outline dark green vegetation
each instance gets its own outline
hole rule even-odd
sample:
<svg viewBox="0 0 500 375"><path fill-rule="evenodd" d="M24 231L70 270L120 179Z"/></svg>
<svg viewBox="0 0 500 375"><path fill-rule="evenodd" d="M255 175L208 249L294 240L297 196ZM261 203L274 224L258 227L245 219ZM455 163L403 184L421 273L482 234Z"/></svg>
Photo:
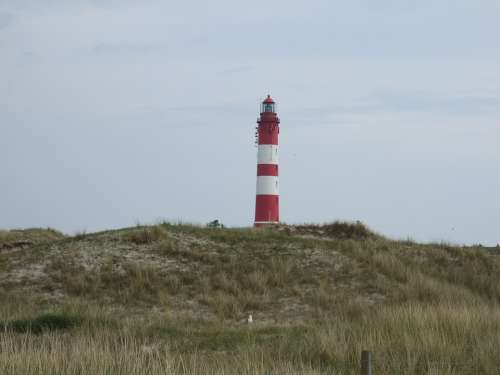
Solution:
<svg viewBox="0 0 500 375"><path fill-rule="evenodd" d="M36 334L45 332L70 329L79 325L81 320L79 317L62 314L52 313L46 313L31 319L15 320L3 322L0 322L0 330L5 332L28 333L32 333Z"/></svg>
<svg viewBox="0 0 500 375"><path fill-rule="evenodd" d="M165 223L68 237L52 230L0 231L0 331L0 373L20 374L38 365L38 373L95 373L208 374L213 373L264 374L273 371L282 374L356 374L360 351L365 348L374 351L377 374L493 374L500 368L500 309L500 259L496 251L479 247L456 247L445 244L419 244L408 241L392 241L372 232L360 223L338 223L322 225L281 226L265 230L206 228ZM246 320L251 313L255 322L247 325ZM81 348L76 354L71 348Z"/></svg>

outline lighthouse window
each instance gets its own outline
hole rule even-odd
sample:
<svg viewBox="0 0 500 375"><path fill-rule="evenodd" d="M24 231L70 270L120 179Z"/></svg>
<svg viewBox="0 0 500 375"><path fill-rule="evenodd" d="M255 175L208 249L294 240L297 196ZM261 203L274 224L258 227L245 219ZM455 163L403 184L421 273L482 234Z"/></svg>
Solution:
<svg viewBox="0 0 500 375"><path fill-rule="evenodd" d="M274 105L270 103L266 103L264 106L264 112L274 112Z"/></svg>

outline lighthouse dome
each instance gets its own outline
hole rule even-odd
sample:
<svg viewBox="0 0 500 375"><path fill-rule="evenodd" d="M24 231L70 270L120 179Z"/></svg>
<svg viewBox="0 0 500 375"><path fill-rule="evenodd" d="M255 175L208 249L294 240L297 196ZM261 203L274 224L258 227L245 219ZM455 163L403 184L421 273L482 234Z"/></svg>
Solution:
<svg viewBox="0 0 500 375"><path fill-rule="evenodd" d="M262 102L265 104L273 104L275 103L273 99L272 99L270 95L267 95L267 98Z"/></svg>
<svg viewBox="0 0 500 375"><path fill-rule="evenodd" d="M270 95L267 95L267 97L262 103L261 113L268 112L275 113L275 103L273 99L272 99Z"/></svg>

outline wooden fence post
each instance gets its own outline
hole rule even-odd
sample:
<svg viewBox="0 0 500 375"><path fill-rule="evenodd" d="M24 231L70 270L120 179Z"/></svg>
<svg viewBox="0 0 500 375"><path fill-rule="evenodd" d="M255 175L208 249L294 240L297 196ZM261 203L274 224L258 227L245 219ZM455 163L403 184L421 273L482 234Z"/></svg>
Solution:
<svg viewBox="0 0 500 375"><path fill-rule="evenodd" d="M361 375L372 375L372 356L370 351L364 350L363 350L361 354Z"/></svg>

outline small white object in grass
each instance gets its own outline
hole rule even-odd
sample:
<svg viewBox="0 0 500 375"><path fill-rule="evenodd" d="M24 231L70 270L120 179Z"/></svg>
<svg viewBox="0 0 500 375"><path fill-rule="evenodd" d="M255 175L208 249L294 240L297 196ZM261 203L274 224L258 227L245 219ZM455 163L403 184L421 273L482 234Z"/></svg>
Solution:
<svg viewBox="0 0 500 375"><path fill-rule="evenodd" d="M253 318L251 314L248 316L247 323L249 323L249 324L253 322Z"/></svg>

